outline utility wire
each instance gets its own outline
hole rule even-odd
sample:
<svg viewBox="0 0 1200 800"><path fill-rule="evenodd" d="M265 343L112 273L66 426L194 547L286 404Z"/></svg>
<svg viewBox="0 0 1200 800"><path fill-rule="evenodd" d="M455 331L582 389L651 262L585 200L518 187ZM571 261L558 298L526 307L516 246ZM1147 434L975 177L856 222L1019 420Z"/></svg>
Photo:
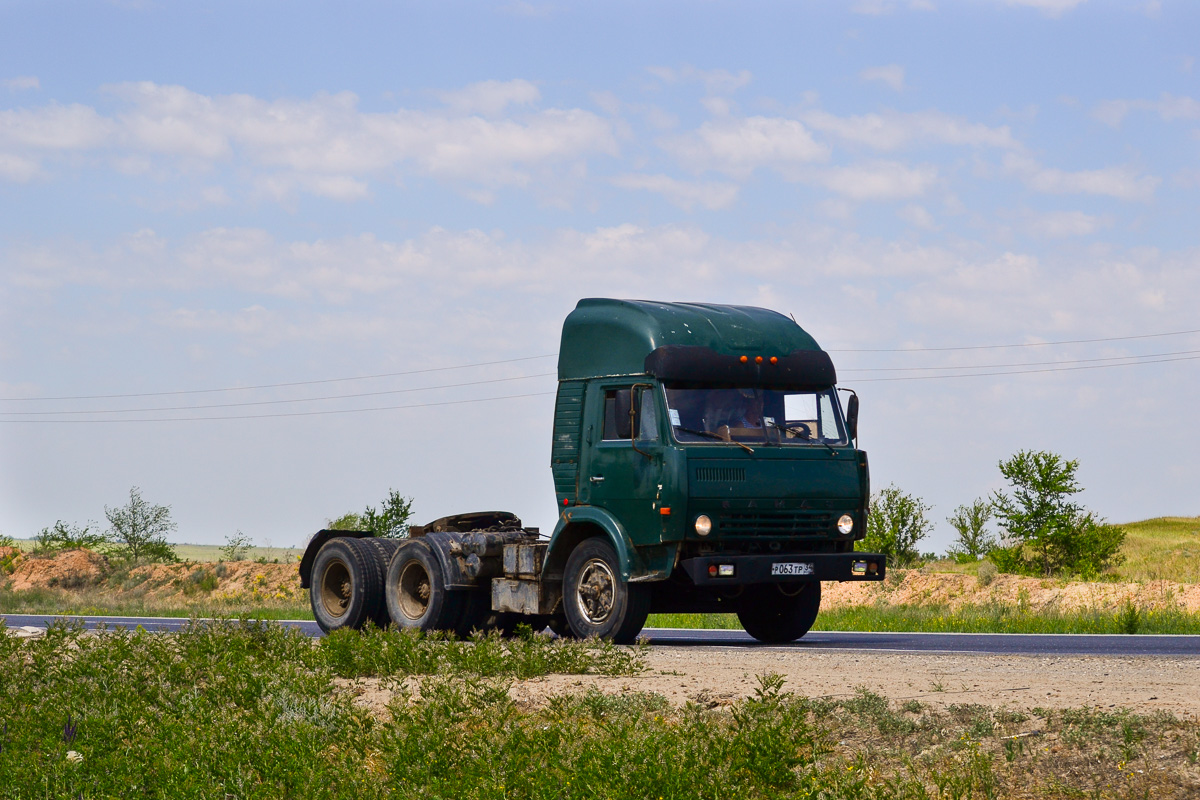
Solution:
<svg viewBox="0 0 1200 800"><path fill-rule="evenodd" d="M554 376L555 372L432 386L307 398L285 399L185 406L170 406L115 409L36 411L0 411L0 415L9 416L82 415L91 414L115 414L147 412L177 411L259 406L346 399L408 393L497 383Z"/></svg>
<svg viewBox="0 0 1200 800"><path fill-rule="evenodd" d="M241 415L189 417L135 418L111 419L36 419L0 420L0 422L29 423L128 423L181 422L229 420L263 419L272 418L313 416L419 408L437 407L495 401L500 400L552 395L556 392L536 392L522 394L414 404L350 409L337 409L301 412L288 412L252 415Z"/></svg>
<svg viewBox="0 0 1200 800"><path fill-rule="evenodd" d="M125 394L15 398L0 398L0 402L35 401L87 400L98 399L116 399L227 392L289 387L386 378L505 364L554 357L557 353L547 354L476 363L352 377L321 379L315 380L210 389L184 390Z"/></svg>
<svg viewBox="0 0 1200 800"><path fill-rule="evenodd" d="M829 349L825 352L852 353L901 353L934 352L1014 348L1050 346L1070 344L1112 342L1185 335L1200 333L1200 329L1191 330L1117 337L1012 344L910 348L870 349Z"/></svg>
<svg viewBox="0 0 1200 800"><path fill-rule="evenodd" d="M1200 354L1200 350L1187 350L1170 352L1085 359L1032 362L1020 362L1005 364L990 364L889 368L846 368L840 371L845 373L876 372L908 372L941 371L980 369L993 369L1032 366L1065 365L1104 362L1129 361L1135 359L1144 359L1196 354Z"/></svg>
<svg viewBox="0 0 1200 800"><path fill-rule="evenodd" d="M855 379L855 383L892 381L941 380L959 378L1014 375L1101 369L1194 360L1200 359L1200 355L1143 361L1108 364L1096 364L1070 367L990 372L962 373L964 374L885 377Z"/></svg>

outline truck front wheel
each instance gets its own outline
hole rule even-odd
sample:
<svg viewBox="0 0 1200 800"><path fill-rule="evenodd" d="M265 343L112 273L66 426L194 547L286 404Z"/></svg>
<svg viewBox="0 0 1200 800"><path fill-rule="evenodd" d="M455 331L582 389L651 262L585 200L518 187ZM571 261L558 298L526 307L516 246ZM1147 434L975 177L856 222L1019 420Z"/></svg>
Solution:
<svg viewBox="0 0 1200 800"><path fill-rule="evenodd" d="M761 642L775 644L791 642L804 636L814 624L819 611L821 596L821 584L815 581L801 584L768 584L747 587L741 598L737 615L745 631Z"/></svg>
<svg viewBox="0 0 1200 800"><path fill-rule="evenodd" d="M591 538L579 543L566 562L563 590L563 604L569 626L578 638L596 637L610 639L619 645L633 642L644 625L649 612L650 594L646 585L631 584L621 579L617 554L608 542L599 538Z"/></svg>

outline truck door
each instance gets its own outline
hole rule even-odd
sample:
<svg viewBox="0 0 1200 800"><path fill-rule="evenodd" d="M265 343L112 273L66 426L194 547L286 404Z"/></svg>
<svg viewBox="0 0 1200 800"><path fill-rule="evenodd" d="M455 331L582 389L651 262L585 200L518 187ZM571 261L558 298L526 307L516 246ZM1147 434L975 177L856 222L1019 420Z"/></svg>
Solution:
<svg viewBox="0 0 1200 800"><path fill-rule="evenodd" d="M596 393L589 409L589 435L585 443L587 457L580 474L580 486L583 502L607 509L618 518L635 544L656 544L661 541L662 527L658 502L659 488L662 481L662 443L657 395L652 386L646 384L636 385L632 383L621 385L604 385L591 387Z"/></svg>

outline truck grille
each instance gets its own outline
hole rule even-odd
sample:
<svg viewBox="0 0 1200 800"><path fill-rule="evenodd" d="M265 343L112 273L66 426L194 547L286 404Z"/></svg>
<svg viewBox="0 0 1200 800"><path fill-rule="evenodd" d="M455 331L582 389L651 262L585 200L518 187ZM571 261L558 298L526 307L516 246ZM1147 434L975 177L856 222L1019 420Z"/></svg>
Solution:
<svg viewBox="0 0 1200 800"><path fill-rule="evenodd" d="M831 528L833 515L826 512L795 510L785 511L750 511L721 514L717 519L718 531L725 536L771 536L820 535L828 533Z"/></svg>
<svg viewBox="0 0 1200 800"><path fill-rule="evenodd" d="M724 483L743 482L746 480L746 471L744 467L697 467L695 473L696 481L726 482Z"/></svg>

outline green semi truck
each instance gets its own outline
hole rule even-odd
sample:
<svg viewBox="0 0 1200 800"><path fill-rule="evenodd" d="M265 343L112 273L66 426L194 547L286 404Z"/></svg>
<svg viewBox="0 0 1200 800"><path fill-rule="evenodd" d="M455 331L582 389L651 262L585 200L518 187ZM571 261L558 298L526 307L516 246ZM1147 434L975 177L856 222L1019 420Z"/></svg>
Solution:
<svg viewBox="0 0 1200 800"><path fill-rule="evenodd" d="M548 539L507 511L459 514L411 528L405 540L380 539L367 532L323 530L311 537L299 569L317 621L325 631L368 623L469 634L472 630L511 629L523 622L569 635L633 642L650 613L735 613L748 634L765 643L792 642L811 629L820 608L821 581L878 581L885 576L885 555L853 550L865 531L870 494L867 455L856 447L858 397L851 391L843 413L832 360L792 318L757 307L584 298L564 322L558 360L558 388L553 421L551 463L559 519Z"/></svg>

